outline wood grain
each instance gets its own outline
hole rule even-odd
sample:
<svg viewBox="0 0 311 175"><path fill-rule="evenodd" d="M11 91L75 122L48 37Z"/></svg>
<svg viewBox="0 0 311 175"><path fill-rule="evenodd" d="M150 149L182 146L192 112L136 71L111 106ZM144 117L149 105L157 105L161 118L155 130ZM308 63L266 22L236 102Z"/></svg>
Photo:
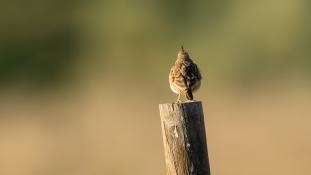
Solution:
<svg viewBox="0 0 311 175"><path fill-rule="evenodd" d="M201 102L194 102L162 104L159 105L164 146L166 166L167 166L167 175L210 175L210 169L209 164L205 129L204 120L204 116Z"/></svg>

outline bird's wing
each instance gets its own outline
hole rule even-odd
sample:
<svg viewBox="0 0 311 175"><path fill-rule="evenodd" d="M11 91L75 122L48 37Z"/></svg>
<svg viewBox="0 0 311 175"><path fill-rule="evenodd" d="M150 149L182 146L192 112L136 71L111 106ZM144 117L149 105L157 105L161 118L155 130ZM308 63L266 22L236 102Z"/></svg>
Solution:
<svg viewBox="0 0 311 175"><path fill-rule="evenodd" d="M202 77L197 65L196 64L192 62L187 68L187 69L185 76L187 81L187 85L189 88L193 86L195 84L202 79Z"/></svg>
<svg viewBox="0 0 311 175"><path fill-rule="evenodd" d="M192 66L193 71L191 72L193 72L193 76L197 78L195 79L201 80L202 78L202 76L198 67L194 62Z"/></svg>
<svg viewBox="0 0 311 175"><path fill-rule="evenodd" d="M188 89L188 87L186 79L184 75L183 76L184 71L182 67L183 66L178 65L174 65L176 66L172 67L170 74L171 74L172 81L175 85L176 86L179 88L177 89L184 90Z"/></svg>

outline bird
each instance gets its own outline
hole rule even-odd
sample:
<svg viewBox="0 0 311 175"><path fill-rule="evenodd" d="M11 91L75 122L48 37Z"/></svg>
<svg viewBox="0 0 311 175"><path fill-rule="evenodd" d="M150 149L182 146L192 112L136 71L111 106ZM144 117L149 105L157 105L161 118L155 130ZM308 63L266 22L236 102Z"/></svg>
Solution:
<svg viewBox="0 0 311 175"><path fill-rule="evenodd" d="M177 53L177 58L173 66L171 67L169 75L169 82L170 88L175 94L179 94L176 103L178 103L182 102L181 100L181 96L186 97L187 101L192 101L193 99L193 92L197 91L200 88L202 76L198 67L192 60L189 55L185 50L183 46L181 46L181 50Z"/></svg>

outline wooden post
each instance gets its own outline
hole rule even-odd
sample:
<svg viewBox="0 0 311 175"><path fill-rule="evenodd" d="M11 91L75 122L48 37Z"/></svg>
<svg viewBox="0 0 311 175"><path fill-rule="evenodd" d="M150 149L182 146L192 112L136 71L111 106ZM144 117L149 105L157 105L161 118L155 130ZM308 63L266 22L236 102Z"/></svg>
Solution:
<svg viewBox="0 0 311 175"><path fill-rule="evenodd" d="M167 175L210 175L210 169L209 164L207 147L205 130L204 121L204 117L201 102L197 101L195 102L176 103L168 104L160 104L159 106L161 121L163 140L164 143L165 157L167 169Z"/></svg>

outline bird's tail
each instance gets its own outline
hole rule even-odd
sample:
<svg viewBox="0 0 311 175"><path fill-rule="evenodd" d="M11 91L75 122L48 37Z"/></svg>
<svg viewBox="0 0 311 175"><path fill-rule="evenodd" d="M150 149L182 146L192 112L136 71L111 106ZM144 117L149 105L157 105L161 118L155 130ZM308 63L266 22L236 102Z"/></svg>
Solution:
<svg viewBox="0 0 311 175"><path fill-rule="evenodd" d="M191 89L187 90L186 95L187 100L193 100L193 95L191 90L189 90Z"/></svg>

